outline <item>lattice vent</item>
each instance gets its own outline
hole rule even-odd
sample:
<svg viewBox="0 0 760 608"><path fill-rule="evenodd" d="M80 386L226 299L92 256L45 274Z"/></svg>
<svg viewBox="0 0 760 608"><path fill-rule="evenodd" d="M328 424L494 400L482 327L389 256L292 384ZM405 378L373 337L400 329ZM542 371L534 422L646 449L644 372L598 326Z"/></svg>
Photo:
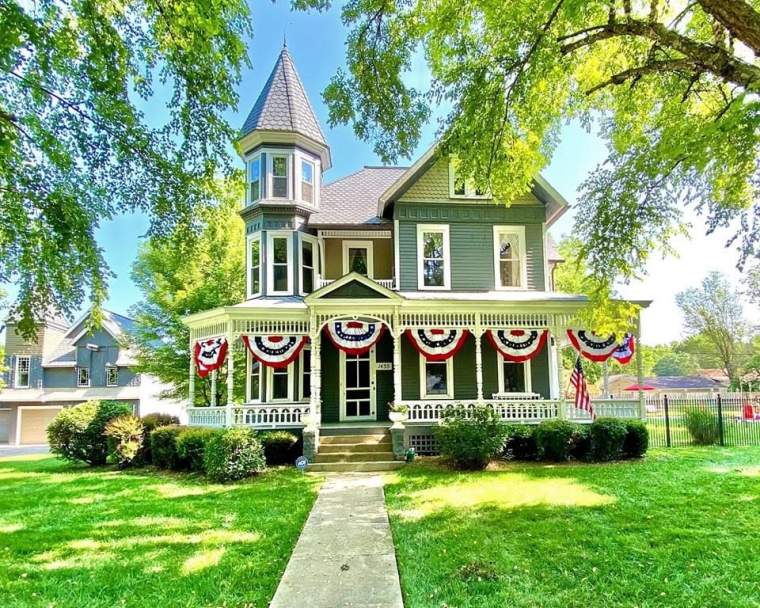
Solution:
<svg viewBox="0 0 760 608"><path fill-rule="evenodd" d="M418 455L438 455L438 446L436 438L433 434L419 434L417 435L409 435L409 441L410 445Z"/></svg>

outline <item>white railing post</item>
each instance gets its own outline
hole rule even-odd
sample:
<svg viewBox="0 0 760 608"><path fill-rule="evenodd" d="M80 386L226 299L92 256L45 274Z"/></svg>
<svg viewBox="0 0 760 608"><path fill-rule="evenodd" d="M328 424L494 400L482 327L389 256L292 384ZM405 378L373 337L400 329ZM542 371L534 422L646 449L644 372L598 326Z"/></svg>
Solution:
<svg viewBox="0 0 760 608"><path fill-rule="evenodd" d="M226 408L225 412L226 426L229 427L233 426L233 410L234 388L234 365L233 361L234 355L233 326L233 321L229 319L227 327L227 334L226 336L228 348L227 361L227 378L226 382L227 394Z"/></svg>
<svg viewBox="0 0 760 608"><path fill-rule="evenodd" d="M479 312L475 312L475 326L474 330L476 362L475 361L477 399L480 403L484 399L483 392L483 379L482 356L482 350L481 337L482 333L481 322L481 316Z"/></svg>
<svg viewBox="0 0 760 608"><path fill-rule="evenodd" d="M400 317L397 307L394 311L393 322L393 371L394 393L394 403L398 404L402 403L401 364L401 336Z"/></svg>
<svg viewBox="0 0 760 608"><path fill-rule="evenodd" d="M568 415L565 392L564 379L562 360L561 331L558 325L555 325L551 330L551 334L553 335L555 344L555 351L557 375L557 383L559 391L558 397L559 401L558 406L558 415L560 419L566 419Z"/></svg>
<svg viewBox="0 0 760 608"><path fill-rule="evenodd" d="M196 370L194 350L194 344L191 338L190 345L190 357L189 374L188 397L188 407L194 407L195 391L195 380Z"/></svg>
<svg viewBox="0 0 760 608"><path fill-rule="evenodd" d="M636 318L636 324L635 343L638 387L638 391L639 413L642 420L646 420L646 407L643 386L643 360L640 341L641 329L640 311L637 311Z"/></svg>

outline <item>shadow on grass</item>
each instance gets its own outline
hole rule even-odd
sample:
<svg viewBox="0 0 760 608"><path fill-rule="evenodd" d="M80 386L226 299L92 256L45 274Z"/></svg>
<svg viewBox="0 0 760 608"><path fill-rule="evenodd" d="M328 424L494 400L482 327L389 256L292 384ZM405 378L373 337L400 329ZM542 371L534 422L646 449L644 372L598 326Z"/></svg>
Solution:
<svg viewBox="0 0 760 608"><path fill-rule="evenodd" d="M0 593L4 606L112 606L121 602L134 606L215 605L265 606L270 599L316 495L319 480L290 469L273 470L251 481L226 485L210 484L197 475L168 474L148 469L120 471L107 467L91 468L67 464L50 458L39 460L0 460L0 546Z"/></svg>

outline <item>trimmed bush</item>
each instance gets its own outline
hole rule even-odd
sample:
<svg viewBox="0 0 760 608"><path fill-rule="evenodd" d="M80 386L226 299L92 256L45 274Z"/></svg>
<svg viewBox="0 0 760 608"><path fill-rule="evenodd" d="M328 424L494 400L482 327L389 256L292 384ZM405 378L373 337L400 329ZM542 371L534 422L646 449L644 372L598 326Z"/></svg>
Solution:
<svg viewBox="0 0 760 608"><path fill-rule="evenodd" d="M207 443L212 436L223 431L217 429L200 427L180 427L180 431L175 437L176 453L177 457L176 459L175 468L179 470L186 470L204 472L204 456Z"/></svg>
<svg viewBox="0 0 760 608"><path fill-rule="evenodd" d="M144 437L144 428L140 419L133 415L127 414L110 420L105 429L105 435L110 439L109 448L116 458L120 467L125 467L139 462L140 455Z"/></svg>
<svg viewBox="0 0 760 608"><path fill-rule="evenodd" d="M113 401L89 401L70 408L63 409L50 424L47 431L49 445L52 452L65 459L73 461L82 461L92 465L101 465L106 463L109 453L108 439L104 434L106 426L112 419L131 413L132 408L128 405Z"/></svg>
<svg viewBox="0 0 760 608"><path fill-rule="evenodd" d="M542 421L535 430L535 438L537 449L537 455L540 460L560 461L568 461L574 449L574 440L578 438L582 432L579 428L580 425L570 422L562 420Z"/></svg>
<svg viewBox="0 0 760 608"><path fill-rule="evenodd" d="M231 428L213 434L208 440L205 450L205 470L208 477L213 481L222 482L239 480L256 474L266 469L263 447L253 431L243 428Z"/></svg>
<svg viewBox="0 0 760 608"><path fill-rule="evenodd" d="M589 460L593 459L592 450L592 442L589 424L577 424L571 441L571 449L570 454L572 458L579 460Z"/></svg>
<svg viewBox="0 0 760 608"><path fill-rule="evenodd" d="M174 469L178 469L179 465L179 459L176 440L178 436L182 431L184 427L176 426L162 426L155 429L150 433L150 448L152 456L152 463L159 468Z"/></svg>
<svg viewBox="0 0 760 608"><path fill-rule="evenodd" d="M272 431L260 433L259 438L263 446L266 462L270 466L274 465L293 464L295 459L299 456L298 449L299 438L293 433L286 431Z"/></svg>
<svg viewBox="0 0 760 608"><path fill-rule="evenodd" d="M435 431L440 453L452 463L456 468L472 470L482 469L503 450L506 438L505 427L493 409L487 406L479 406L469 409L455 406L448 408L444 414L442 423Z"/></svg>
<svg viewBox="0 0 760 608"><path fill-rule="evenodd" d="M719 442L719 430L716 416L704 409L694 407L685 411L684 418L685 424L694 444L699 445L711 445Z"/></svg>
<svg viewBox="0 0 760 608"><path fill-rule="evenodd" d="M518 460L537 460L537 451L534 433L536 427L532 425L522 424L509 424L504 426L506 437L505 445L503 454L507 458Z"/></svg>
<svg viewBox="0 0 760 608"><path fill-rule="evenodd" d="M151 413L141 418L144 429L143 443L140 457L143 462L148 463L152 462L150 434L154 429L164 426L179 425L179 418L172 415L160 413Z"/></svg>
<svg viewBox="0 0 760 608"><path fill-rule="evenodd" d="M623 448L623 458L640 458L646 453L649 443L649 434L646 425L643 421L634 419L625 420L626 432Z"/></svg>
<svg viewBox="0 0 760 608"><path fill-rule="evenodd" d="M602 417L595 420L590 426L591 447L593 459L597 461L607 461L616 460L622 458L625 439L627 434L627 428L624 421L618 418Z"/></svg>

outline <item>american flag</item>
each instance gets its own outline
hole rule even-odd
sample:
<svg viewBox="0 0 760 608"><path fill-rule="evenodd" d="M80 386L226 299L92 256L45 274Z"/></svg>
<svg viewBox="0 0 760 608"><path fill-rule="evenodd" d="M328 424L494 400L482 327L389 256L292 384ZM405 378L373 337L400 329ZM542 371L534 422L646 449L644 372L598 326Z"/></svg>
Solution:
<svg viewBox="0 0 760 608"><path fill-rule="evenodd" d="M595 415L588 390L584 372L582 367L580 355L576 361L570 382L575 389L575 407L589 412L592 418L595 418Z"/></svg>

